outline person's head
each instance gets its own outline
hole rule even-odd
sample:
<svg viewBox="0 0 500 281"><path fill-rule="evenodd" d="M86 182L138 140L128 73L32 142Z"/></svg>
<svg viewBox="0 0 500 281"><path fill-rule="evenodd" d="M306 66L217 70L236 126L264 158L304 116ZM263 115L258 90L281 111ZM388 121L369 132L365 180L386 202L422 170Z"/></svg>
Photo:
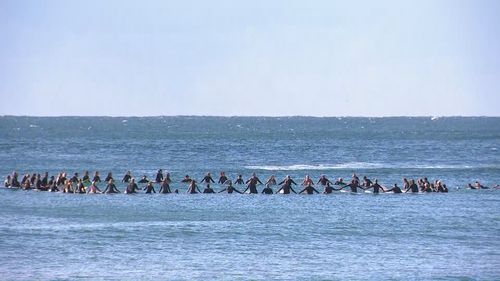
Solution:
<svg viewBox="0 0 500 281"><path fill-rule="evenodd" d="M222 170L220 173L221 176L224 176L225 174L224 170L223 172Z"/></svg>
<svg viewBox="0 0 500 281"><path fill-rule="evenodd" d="M131 171L127 171L126 174L127 175L131 175Z"/></svg>
<svg viewBox="0 0 500 281"><path fill-rule="evenodd" d="M142 179L146 179L147 177L148 176L144 175L143 174Z"/></svg>
<svg viewBox="0 0 500 281"><path fill-rule="evenodd" d="M211 176L211 173L209 172L207 172L207 176Z"/></svg>
<svg viewBox="0 0 500 281"><path fill-rule="evenodd" d="M413 179L411 179L410 182L410 184L413 184L411 185L415 184L415 180Z"/></svg>
<svg viewBox="0 0 500 281"><path fill-rule="evenodd" d="M109 171L108 176L112 176L112 172L110 172Z"/></svg>
<svg viewBox="0 0 500 281"><path fill-rule="evenodd" d="M394 185L394 187L398 187L396 182Z"/></svg>
<svg viewBox="0 0 500 281"><path fill-rule="evenodd" d="M185 179L189 179L189 175L185 175Z"/></svg>
<svg viewBox="0 0 500 281"><path fill-rule="evenodd" d="M242 178L242 175L240 174L239 173L238 178Z"/></svg>
<svg viewBox="0 0 500 281"><path fill-rule="evenodd" d="M256 173L254 171L252 174L253 177L256 177Z"/></svg>
<svg viewBox="0 0 500 281"><path fill-rule="evenodd" d="M95 175L98 176L99 175L99 171L95 171Z"/></svg>
<svg viewBox="0 0 500 281"><path fill-rule="evenodd" d="M76 171L74 174L75 177L78 177L78 173Z"/></svg>
<svg viewBox="0 0 500 281"><path fill-rule="evenodd" d="M134 183L135 182L135 178L131 178L131 183Z"/></svg>

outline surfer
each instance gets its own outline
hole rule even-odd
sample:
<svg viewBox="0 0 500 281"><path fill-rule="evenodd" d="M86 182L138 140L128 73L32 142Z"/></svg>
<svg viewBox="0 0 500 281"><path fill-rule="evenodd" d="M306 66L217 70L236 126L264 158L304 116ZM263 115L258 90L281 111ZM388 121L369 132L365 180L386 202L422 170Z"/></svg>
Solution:
<svg viewBox="0 0 500 281"><path fill-rule="evenodd" d="M235 182L235 184L244 184L244 181L241 174L239 174Z"/></svg>
<svg viewBox="0 0 500 281"><path fill-rule="evenodd" d="M187 190L187 193L190 194L194 194L201 193L196 184L196 181L195 180L191 180L190 184Z"/></svg>
<svg viewBox="0 0 500 281"><path fill-rule="evenodd" d="M74 193L72 186L72 183L70 181L66 181L65 185L64 183L63 193Z"/></svg>
<svg viewBox="0 0 500 281"><path fill-rule="evenodd" d="M162 182L164 177L163 178L163 173L162 169L159 169L157 172L155 180L156 183L160 183Z"/></svg>
<svg viewBox="0 0 500 281"><path fill-rule="evenodd" d="M148 180L146 175L143 175L141 179L138 183L148 183L149 182L149 178Z"/></svg>
<svg viewBox="0 0 500 281"><path fill-rule="evenodd" d="M199 182L201 183L205 182L206 184L210 184L210 182L215 183L215 182L211 176L211 173L209 172L207 172L203 179Z"/></svg>
<svg viewBox="0 0 500 281"><path fill-rule="evenodd" d="M307 173L301 185L303 186L314 185L313 181L312 180L309 176Z"/></svg>
<svg viewBox="0 0 500 281"><path fill-rule="evenodd" d="M112 193L121 193L120 190L118 190L115 184L113 179L110 179L103 193L111 194Z"/></svg>
<svg viewBox="0 0 500 281"><path fill-rule="evenodd" d="M250 194L258 194L258 192L256 186L258 183L262 184L262 183L258 177L257 177L255 172L251 175L253 176L246 181L247 187L243 192L244 194L248 189Z"/></svg>
<svg viewBox="0 0 500 281"><path fill-rule="evenodd" d="M142 189L147 191L145 193L147 194L156 193L155 188L154 190L153 182L148 182L146 186Z"/></svg>
<svg viewBox="0 0 500 281"><path fill-rule="evenodd" d="M218 179L218 184L222 185L226 183L227 180L228 182L228 178L226 176L224 171L221 171L220 174L219 181Z"/></svg>
<svg viewBox="0 0 500 281"><path fill-rule="evenodd" d="M97 182L95 183L100 182L101 182L101 177L100 179L99 171L95 171L94 176L92 182Z"/></svg>
<svg viewBox="0 0 500 281"><path fill-rule="evenodd" d="M124 176L122 180L123 183L129 183L132 177L131 175L131 171L127 171Z"/></svg>
<svg viewBox="0 0 500 281"><path fill-rule="evenodd" d="M124 192L126 194L130 194L137 193L137 192L139 189L136 183L134 178L131 178L130 182L127 186Z"/></svg>
<svg viewBox="0 0 500 281"><path fill-rule="evenodd" d="M289 175L287 175L283 181L278 184L279 185L283 185L275 192L278 193L282 191L283 191L283 194L290 194L290 190L291 191L296 194L295 190L292 188L292 184L293 184L297 185Z"/></svg>
<svg viewBox="0 0 500 281"><path fill-rule="evenodd" d="M360 187L358 183L355 179L354 176L353 178L349 184L341 186L340 190L341 189L345 189L343 188L349 187L351 192L353 193L357 193L357 188Z"/></svg>
<svg viewBox="0 0 500 281"><path fill-rule="evenodd" d="M269 195L274 193L271 187L270 188L270 184L266 184L265 188L263 189L261 193L264 194Z"/></svg>
<svg viewBox="0 0 500 281"><path fill-rule="evenodd" d="M215 191L210 187L210 183L209 185L208 183L203 191L204 194L213 193L215 193Z"/></svg>
<svg viewBox="0 0 500 281"><path fill-rule="evenodd" d="M242 192L238 190L232 185L232 181L231 180L227 180L226 183L229 185L217 193L221 193L225 191L229 194L230 194L234 192L239 193L241 194Z"/></svg>
<svg viewBox="0 0 500 281"><path fill-rule="evenodd" d="M325 176L327 175L322 174L324 175L321 175L317 183L321 184L322 186L326 186L328 184L332 184L330 180Z"/></svg>
<svg viewBox="0 0 500 281"><path fill-rule="evenodd" d="M394 193L402 193L402 190L398 187L396 183L395 183L393 187L394 188L392 188L388 190L386 190L386 192L390 192L392 191Z"/></svg>
<svg viewBox="0 0 500 281"><path fill-rule="evenodd" d="M92 181L92 183L87 189L87 194L94 194L101 193L101 190L97 187L96 182L97 181Z"/></svg>
<svg viewBox="0 0 500 281"><path fill-rule="evenodd" d="M291 186L291 184L297 185L297 183L288 175L279 183L278 184L278 185L287 184Z"/></svg>
<svg viewBox="0 0 500 281"><path fill-rule="evenodd" d="M275 175L271 175L267 180L265 184L267 188L268 184L269 186L276 185L277 183L276 178L275 180Z"/></svg>
<svg viewBox="0 0 500 281"><path fill-rule="evenodd" d="M326 186L324 188L323 194L330 194L334 191L340 191L342 188L337 189L331 186L330 183L332 182L328 181L326 184Z"/></svg>
<svg viewBox="0 0 500 281"><path fill-rule="evenodd" d="M108 184L110 180L114 180L113 175L112 177L112 172L109 172L106 177L104 181L104 182L108 182Z"/></svg>
<svg viewBox="0 0 500 281"><path fill-rule="evenodd" d="M414 179L411 179L408 184L408 186L405 190L404 192L407 193L409 191L411 191L413 193L417 193L419 192L419 188L417 184L415 183Z"/></svg>
<svg viewBox="0 0 500 281"><path fill-rule="evenodd" d="M378 183L378 179L376 179L375 178L374 183L373 183L367 188L365 188L365 190L368 189L373 188L373 193L376 194L380 193L380 191L385 192L384 188Z"/></svg>
<svg viewBox="0 0 500 281"><path fill-rule="evenodd" d="M190 175L185 175L184 179L180 181L182 182L180 183L191 183L192 179L188 176Z"/></svg>
<svg viewBox="0 0 500 281"><path fill-rule="evenodd" d="M83 177L82 176L82 181L90 181L89 171L85 171Z"/></svg>
<svg viewBox="0 0 500 281"><path fill-rule="evenodd" d="M373 183L372 182L372 181L365 176L363 178L363 182L361 188L365 190L368 188L370 188Z"/></svg>
<svg viewBox="0 0 500 281"><path fill-rule="evenodd" d="M305 193L311 195L315 193L319 193L312 185L311 183L308 183L306 187L298 193L301 194L304 192L307 192Z"/></svg>
<svg viewBox="0 0 500 281"><path fill-rule="evenodd" d="M86 192L85 186L84 185L81 179L79 179L77 183L76 187L74 191L76 193L85 194Z"/></svg>
<svg viewBox="0 0 500 281"><path fill-rule="evenodd" d="M4 186L5 188L9 188L11 185L11 175L7 175L7 176L4 182Z"/></svg>
<svg viewBox="0 0 500 281"><path fill-rule="evenodd" d="M72 183L77 183L79 181L79 177L77 176L79 176L77 172L75 172L73 176L70 180Z"/></svg>
<svg viewBox="0 0 500 281"><path fill-rule="evenodd" d="M159 193L162 194L172 193L171 192L169 184L169 180L167 176L163 181L160 187Z"/></svg>

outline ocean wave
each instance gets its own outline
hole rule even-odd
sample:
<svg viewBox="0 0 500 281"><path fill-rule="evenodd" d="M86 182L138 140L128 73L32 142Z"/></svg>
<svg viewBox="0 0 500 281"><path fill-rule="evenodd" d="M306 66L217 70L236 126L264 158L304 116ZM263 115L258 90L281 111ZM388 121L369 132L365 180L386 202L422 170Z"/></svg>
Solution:
<svg viewBox="0 0 500 281"><path fill-rule="evenodd" d="M244 169L255 170L284 171L316 170L363 170L386 169L472 169L485 168L500 169L499 165L484 164L480 165L451 164L435 165L428 164L414 165L404 165L383 163L361 162L347 162L349 163L329 164L317 164L313 165L307 164L283 165L255 165L245 166Z"/></svg>

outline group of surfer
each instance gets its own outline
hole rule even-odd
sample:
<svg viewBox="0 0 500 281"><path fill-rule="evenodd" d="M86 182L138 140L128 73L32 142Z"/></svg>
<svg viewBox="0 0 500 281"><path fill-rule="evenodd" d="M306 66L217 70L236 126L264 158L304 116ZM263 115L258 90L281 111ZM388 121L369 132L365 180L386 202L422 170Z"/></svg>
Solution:
<svg viewBox="0 0 500 281"><path fill-rule="evenodd" d="M113 175L110 171L104 179L106 186L102 191L98 186L102 181L98 170L91 178L87 170L81 178L77 172L71 178L64 172L49 177L48 171L43 175L35 173L31 175L26 173L19 182L18 173L14 171L11 175L8 175L4 183L5 188L20 188L26 190L31 190L70 193L122 193L116 186ZM217 184L224 187L216 192L211 186L215 181L208 171L200 182L206 186L201 192L196 181L187 175L179 182L189 185L186 192L190 194L201 193L242 193L258 194L257 185L262 184L266 186L259 192L264 194L283 193L283 194L298 193L314 194L319 192L310 176L306 175L301 184L302 189L297 193L293 187L299 185L288 175L279 183L274 175L270 176L264 184L255 173L245 181L240 173L234 182L226 176L225 172L221 172ZM395 184L390 188L380 185L377 179L371 180L365 176L361 179L355 173L347 183L341 177L333 183L323 174L315 184L323 187L322 193L327 194L346 189L353 193L357 193L358 189L367 190L371 189L373 193L388 192L396 193L441 192L448 192L448 187L439 180L430 183L427 178L415 180L404 178L402 188ZM126 185L124 193L129 194L138 193L142 189L147 193L157 193L153 184L160 184L159 193L179 193L178 189L171 190L172 180L169 173L164 174L161 168L156 174L155 180L149 180L145 174L137 183L129 170L120 181ZM469 184L470 189L488 189L478 182L473 185ZM247 187L242 191L238 190L234 185ZM276 185L280 187L275 191L271 188ZM143 184L141 188L137 184ZM500 188L497 184L494 188Z"/></svg>

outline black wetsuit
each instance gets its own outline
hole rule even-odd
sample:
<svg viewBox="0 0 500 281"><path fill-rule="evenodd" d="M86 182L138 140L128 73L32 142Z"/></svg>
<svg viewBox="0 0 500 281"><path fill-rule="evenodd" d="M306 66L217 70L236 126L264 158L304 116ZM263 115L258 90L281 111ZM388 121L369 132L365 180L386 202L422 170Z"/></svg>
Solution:
<svg viewBox="0 0 500 281"><path fill-rule="evenodd" d="M79 176L75 175L70 179L70 182L75 183L79 182L78 181L78 177Z"/></svg>
<svg viewBox="0 0 500 281"><path fill-rule="evenodd" d="M206 183L211 183L209 182L215 183L212 177L207 175L207 176L204 177L201 181L201 183L205 182Z"/></svg>
<svg viewBox="0 0 500 281"><path fill-rule="evenodd" d="M101 182L100 176L96 175L95 177L94 175L93 182L97 182L95 183L100 182Z"/></svg>
<svg viewBox="0 0 500 281"><path fill-rule="evenodd" d="M208 187L204 189L203 192L205 194L211 193L215 193L215 192L212 188Z"/></svg>
<svg viewBox="0 0 500 281"><path fill-rule="evenodd" d="M321 177L318 181L317 183L319 183L324 186L326 186L329 182L331 185L331 181L329 180L325 177Z"/></svg>
<svg viewBox="0 0 500 281"><path fill-rule="evenodd" d="M373 193L379 193L381 189L383 192L382 186L377 183L374 184L371 185L371 186L373 189Z"/></svg>
<svg viewBox="0 0 500 281"><path fill-rule="evenodd" d="M412 193L418 193L419 191L418 185L414 183L409 186L409 191L410 189Z"/></svg>
<svg viewBox="0 0 500 281"><path fill-rule="evenodd" d="M108 181L113 179L114 181L113 177L108 175L105 179L105 182L110 182Z"/></svg>
<svg viewBox="0 0 500 281"><path fill-rule="evenodd" d="M123 177L122 182L126 183L130 183L129 182L131 179L132 178L131 175L127 174Z"/></svg>
<svg viewBox="0 0 500 281"><path fill-rule="evenodd" d="M257 183L263 184L262 183L258 177L251 177L247 182L248 187L247 187L246 191L248 189L250 194L258 194L257 188L256 187Z"/></svg>
<svg viewBox="0 0 500 281"><path fill-rule="evenodd" d="M156 181L158 183L162 182L164 177L163 176L162 172L158 172L156 176L155 182Z"/></svg>
<svg viewBox="0 0 500 281"><path fill-rule="evenodd" d="M272 194L274 193L272 189L270 187L266 187L262 190L262 194Z"/></svg>
<svg viewBox="0 0 500 281"><path fill-rule="evenodd" d="M142 178L142 179L137 182L139 183L147 183L150 181L146 178Z"/></svg>
<svg viewBox="0 0 500 281"><path fill-rule="evenodd" d="M286 182L282 187L278 189L276 193L278 193L282 190L283 190L283 194L290 194L290 190L291 191L294 193L297 193L293 189L290 184L286 184Z"/></svg>
<svg viewBox="0 0 500 281"><path fill-rule="evenodd" d="M399 187L395 186L397 187L394 187L391 189L387 191L392 191L394 193L402 193L402 191Z"/></svg>
<svg viewBox="0 0 500 281"><path fill-rule="evenodd" d="M356 193L357 193L357 189L358 185L357 183L351 183L343 187L350 187L351 192Z"/></svg>
<svg viewBox="0 0 500 281"><path fill-rule="evenodd" d="M244 184L244 180L241 178L237 178L237 181L236 179L235 184Z"/></svg>
<svg viewBox="0 0 500 281"><path fill-rule="evenodd" d="M89 175L85 175L82 177L82 181L90 181L90 179Z"/></svg>
<svg viewBox="0 0 500 281"><path fill-rule="evenodd" d="M112 183L107 185L105 191L104 189L103 193L119 193L119 190L117 189L115 184Z"/></svg>
<svg viewBox="0 0 500 281"><path fill-rule="evenodd" d="M305 194L311 195L315 193L319 193L313 186L309 185L307 186L306 186L303 190L299 192L299 194L305 192L307 193Z"/></svg>
<svg viewBox="0 0 500 281"><path fill-rule="evenodd" d="M221 175L218 181L218 184L223 184L229 179L224 175L222 177Z"/></svg>

